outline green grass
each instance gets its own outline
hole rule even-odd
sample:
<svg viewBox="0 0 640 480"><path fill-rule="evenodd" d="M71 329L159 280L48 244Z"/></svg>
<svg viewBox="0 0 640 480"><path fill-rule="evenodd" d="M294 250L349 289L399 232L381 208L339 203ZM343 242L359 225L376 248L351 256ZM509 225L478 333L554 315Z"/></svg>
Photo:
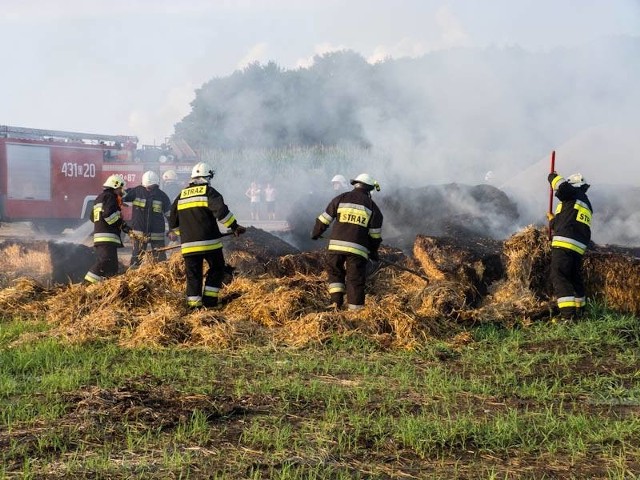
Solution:
<svg viewBox="0 0 640 480"><path fill-rule="evenodd" d="M0 321L0 478L247 478L251 479L524 478L636 478L640 473L640 325L637 318L612 314L596 304L585 321L565 326L539 322L529 327L509 329L496 325L483 325L470 330L474 341L461 348L440 339L412 351L384 350L364 337L336 338L314 348L298 349L249 347L219 353L198 349L124 349L108 341L73 346L46 337L46 324L16 318ZM33 335L32 340L16 342L25 335Z"/></svg>

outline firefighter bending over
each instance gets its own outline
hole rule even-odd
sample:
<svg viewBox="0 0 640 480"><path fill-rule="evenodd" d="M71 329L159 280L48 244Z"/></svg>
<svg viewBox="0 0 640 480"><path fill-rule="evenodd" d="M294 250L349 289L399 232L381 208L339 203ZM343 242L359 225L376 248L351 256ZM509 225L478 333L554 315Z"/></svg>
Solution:
<svg viewBox="0 0 640 480"><path fill-rule="evenodd" d="M93 241L97 259L84 278L87 283L94 284L100 282L109 277L115 276L118 272L118 262L117 249L123 247L120 232L129 233L132 229L122 220L121 209L122 195L126 184L122 176L114 174L108 177L104 184L104 190L95 199L91 218L94 225Z"/></svg>
<svg viewBox="0 0 640 480"><path fill-rule="evenodd" d="M131 202L133 206L131 222L132 231L131 235L133 246L130 268L134 268L140 265L147 245L151 245L153 258L158 261L166 260L165 252L155 250L165 246L165 220L169 215L172 203L166 193L159 188L160 177L153 171L148 171L143 174L141 184L130 190L123 197L123 202Z"/></svg>
<svg viewBox="0 0 640 480"><path fill-rule="evenodd" d="M551 246L551 270L550 274L554 292L556 296L561 318L565 320L571 320L582 316L586 300L582 269L583 256L589 244L591 237L592 206L586 193L590 186L584 180L581 174L577 173L572 175L565 179L553 171L548 176L548 181L555 192L555 196L561 201L556 208L555 215L549 213L548 215L553 235Z"/></svg>
<svg viewBox="0 0 640 480"><path fill-rule="evenodd" d="M193 166L190 184L182 190L172 205L169 221L170 230L179 230L181 242L181 252L185 261L187 306L191 308L212 307L217 306L224 276L225 263L222 251L221 233L217 221L232 230L236 237L246 231L245 227L239 225L218 191L208 184L215 174L207 163L201 162ZM209 267L203 287L203 264L205 260Z"/></svg>
<svg viewBox="0 0 640 480"><path fill-rule="evenodd" d="M340 309L343 305L345 291L347 298L347 309L352 310L364 309L365 297L366 267L369 259L378 260L378 249L381 243L382 213L371 197L371 190L380 191L379 184L364 172L350 182L354 187L351 191L340 194L331 201L325 211L316 220L311 238L317 241L335 219L328 246L327 265L330 299L335 308Z"/></svg>

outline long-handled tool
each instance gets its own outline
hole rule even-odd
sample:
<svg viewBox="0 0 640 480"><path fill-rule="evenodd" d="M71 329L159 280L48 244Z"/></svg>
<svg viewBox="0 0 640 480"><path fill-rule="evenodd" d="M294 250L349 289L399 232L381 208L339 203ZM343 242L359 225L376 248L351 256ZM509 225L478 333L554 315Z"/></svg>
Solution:
<svg viewBox="0 0 640 480"><path fill-rule="evenodd" d="M552 218L553 212L553 196L554 192L552 187L550 185L549 198L549 217ZM551 158L550 173L555 172L555 150L551 152ZM548 227L548 237L551 241L552 236L551 220L549 219Z"/></svg>
<svg viewBox="0 0 640 480"><path fill-rule="evenodd" d="M394 262L392 262L383 258L379 258L379 262L399 269L413 274L428 282L430 281L430 279L419 272Z"/></svg>

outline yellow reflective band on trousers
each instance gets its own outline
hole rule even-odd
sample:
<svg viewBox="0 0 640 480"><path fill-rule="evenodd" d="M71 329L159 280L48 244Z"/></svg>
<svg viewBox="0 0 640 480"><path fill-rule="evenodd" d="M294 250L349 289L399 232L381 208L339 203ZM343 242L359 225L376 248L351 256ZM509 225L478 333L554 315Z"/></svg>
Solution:
<svg viewBox="0 0 640 480"><path fill-rule="evenodd" d="M204 291L204 296L209 297L215 297L215 298L219 297L220 288L215 287L205 286Z"/></svg>
<svg viewBox="0 0 640 480"><path fill-rule="evenodd" d="M575 297L571 296L566 296L568 297L561 297L557 299L557 304L559 308L567 308L576 307L576 302Z"/></svg>
<svg viewBox="0 0 640 480"><path fill-rule="evenodd" d="M223 244L219 239L209 240L193 242L181 243L181 253L183 254L201 253L217 249L222 248Z"/></svg>
<svg viewBox="0 0 640 480"><path fill-rule="evenodd" d="M187 305L190 307L198 307L202 306L202 297L200 296L191 296L187 297Z"/></svg>
<svg viewBox="0 0 640 480"><path fill-rule="evenodd" d="M344 283L334 282L336 283L330 283L328 286L329 293L342 293L346 291L346 287Z"/></svg>

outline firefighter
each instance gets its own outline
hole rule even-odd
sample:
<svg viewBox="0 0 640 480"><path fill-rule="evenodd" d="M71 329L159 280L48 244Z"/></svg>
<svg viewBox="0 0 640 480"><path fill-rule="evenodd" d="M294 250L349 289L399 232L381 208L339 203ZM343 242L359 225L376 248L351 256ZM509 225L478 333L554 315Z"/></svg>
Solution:
<svg viewBox="0 0 640 480"><path fill-rule="evenodd" d="M178 180L177 173L173 170L167 170L162 174L163 185L162 190L166 193L169 198L171 202L177 197L181 190Z"/></svg>
<svg viewBox="0 0 640 480"><path fill-rule="evenodd" d="M93 241L97 259L84 278L87 283L94 284L99 282L118 273L118 262L117 249L123 246L120 234L121 231L127 234L132 230L122 219L121 210L122 197L126 183L121 175L114 175L108 177L103 185L104 189L95 199L91 218L94 224Z"/></svg>
<svg viewBox="0 0 640 480"><path fill-rule="evenodd" d="M329 204L326 209L316 220L311 237L314 241L320 238L335 219L328 246L327 265L329 288L332 308L339 309L343 306L345 291L347 299L347 309L356 310L364 308L365 295L366 268L369 259L378 260L378 249L381 243L382 213L371 197L371 190L380 191L380 185L369 174L363 173L350 181L354 188L350 191L337 195Z"/></svg>
<svg viewBox="0 0 640 480"><path fill-rule="evenodd" d="M591 237L592 206L586 193L590 186L580 173L573 174L566 179L552 171L548 176L548 181L560 202L555 209L555 215L548 213L552 234L550 275L561 318L566 321L581 317L586 303L585 289L582 274L582 266L583 256L589 244Z"/></svg>
<svg viewBox="0 0 640 480"><path fill-rule="evenodd" d="M331 181L334 192L337 193L346 191L348 188L348 184L346 179L342 174L338 174L333 177Z"/></svg>
<svg viewBox="0 0 640 480"><path fill-rule="evenodd" d="M225 263L222 251L221 233L218 226L218 221L238 236L246 231L245 227L239 225L227 206L221 194L209 184L214 175L213 169L204 161L193 166L190 184L182 190L172 205L168 226L173 230L179 230L181 241L181 252L185 261L187 306L191 309L213 307L217 306L225 272ZM203 264L205 260L209 267L203 287Z"/></svg>
<svg viewBox="0 0 640 480"><path fill-rule="evenodd" d="M148 244L150 244L153 257L156 261L166 260L165 252L156 250L165 246L165 220L169 215L172 203L166 193L159 188L160 177L153 171L146 171L142 177L141 184L130 190L123 197L123 202L131 202L133 206L131 222L132 231L131 235L133 246L130 268L135 268L141 264L144 253Z"/></svg>

